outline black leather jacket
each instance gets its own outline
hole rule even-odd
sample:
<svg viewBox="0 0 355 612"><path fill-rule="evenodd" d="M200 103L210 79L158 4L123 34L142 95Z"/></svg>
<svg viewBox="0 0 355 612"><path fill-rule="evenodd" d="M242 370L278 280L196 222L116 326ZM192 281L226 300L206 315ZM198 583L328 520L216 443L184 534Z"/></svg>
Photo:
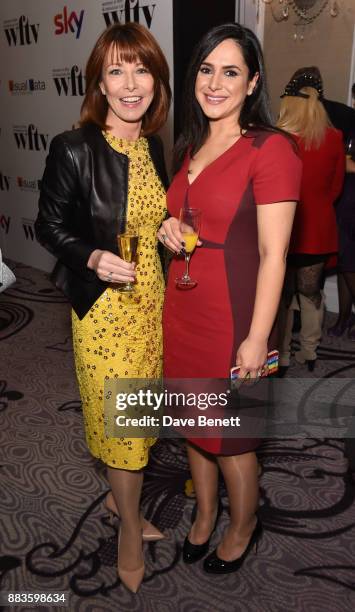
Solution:
<svg viewBox="0 0 355 612"><path fill-rule="evenodd" d="M78 316L82 319L107 286L86 265L92 251L96 249L107 250L118 254L116 236L118 232L118 218L127 210L128 182L128 157L117 152L107 143L99 127L93 124L89 124L81 128L60 134L52 140L42 181L38 215L35 226L37 240L58 259L51 278L55 284L67 297ZM158 137L148 137L150 155L163 185L167 189L168 181L165 166L162 145Z"/></svg>

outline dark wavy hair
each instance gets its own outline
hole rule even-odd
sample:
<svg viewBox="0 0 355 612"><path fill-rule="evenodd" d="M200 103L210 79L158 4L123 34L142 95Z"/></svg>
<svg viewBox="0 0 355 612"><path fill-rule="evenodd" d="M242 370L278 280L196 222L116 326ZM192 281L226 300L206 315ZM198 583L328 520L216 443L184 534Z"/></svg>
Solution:
<svg viewBox="0 0 355 612"><path fill-rule="evenodd" d="M198 102L195 95L195 82L201 65L209 54L221 43L227 39L233 39L240 48L249 72L249 81L253 78L255 74L259 72L259 77L252 94L246 98L240 114L239 123L242 130L258 129L262 128L271 131L280 132L273 126L269 103L269 98L267 89L263 53L258 39L251 30L237 23L229 23L214 27L205 34L195 48L186 75L182 108L182 131L176 143L174 150L174 173L180 168L186 153L190 147L192 156L198 151L208 136L209 123Z"/></svg>

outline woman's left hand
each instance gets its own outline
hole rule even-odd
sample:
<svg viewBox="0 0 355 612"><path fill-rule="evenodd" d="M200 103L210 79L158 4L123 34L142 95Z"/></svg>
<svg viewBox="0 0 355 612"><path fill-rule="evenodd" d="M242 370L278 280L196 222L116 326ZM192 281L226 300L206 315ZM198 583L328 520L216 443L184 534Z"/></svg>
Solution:
<svg viewBox="0 0 355 612"><path fill-rule="evenodd" d="M266 341L261 341L248 336L241 344L237 352L236 365L240 367L239 378L244 380L248 373L251 379L255 379L260 377L263 368L267 361L267 355L268 349Z"/></svg>

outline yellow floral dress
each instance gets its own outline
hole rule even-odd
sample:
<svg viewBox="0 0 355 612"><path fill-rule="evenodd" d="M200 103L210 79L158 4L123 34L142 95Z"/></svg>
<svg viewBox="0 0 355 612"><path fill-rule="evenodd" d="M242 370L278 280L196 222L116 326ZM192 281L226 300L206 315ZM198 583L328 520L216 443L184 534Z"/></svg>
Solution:
<svg viewBox="0 0 355 612"><path fill-rule="evenodd" d="M166 214L166 202L165 191L150 157L147 139L143 138L133 141L124 140L105 133L106 140L115 150L129 157L129 181L127 218L129 222L139 220L140 232L138 262L136 268L137 274L134 294L120 293L114 285L108 287L81 321L72 310L73 342L77 377L81 396L87 444L92 454L111 467L138 471L147 464L150 446L156 442L155 438L137 438L133 439L105 437L103 396L105 379L124 378L160 378L162 370L162 331L161 322L164 288L164 279L157 248L156 234Z"/></svg>

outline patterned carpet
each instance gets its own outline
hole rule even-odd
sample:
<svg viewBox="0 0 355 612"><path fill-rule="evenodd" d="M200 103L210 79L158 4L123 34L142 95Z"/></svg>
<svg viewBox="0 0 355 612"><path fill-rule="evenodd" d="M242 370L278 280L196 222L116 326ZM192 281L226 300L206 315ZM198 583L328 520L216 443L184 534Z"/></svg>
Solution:
<svg viewBox="0 0 355 612"><path fill-rule="evenodd" d="M182 442L162 441L154 447L144 486L145 513L166 533L166 540L145 547L146 577L138 595L133 595L122 586L116 576L116 525L111 525L102 503L107 487L103 466L89 455L83 438L80 403L73 371L73 358L69 322L69 306L42 272L18 264L13 266L18 279L16 286L0 296L0 330L1 368L0 379L1 447L0 471L2 483L0 577L2 591L28 591L49 590L70 591L70 611L193 612L349 612L355 609L355 487L348 473L342 440L336 439L317 439L270 441L263 443L259 455L262 466L260 515L265 529L257 555L251 555L237 574L215 577L203 573L201 564L188 567L181 562L181 546L188 528L193 503L186 485L189 474ZM324 337L315 373L309 377L355 376L355 345L349 341ZM221 482L221 491L225 510L212 544L216 545L228 518L226 496ZM302 367L293 365L289 376L306 376ZM327 326L334 320L334 315L327 314Z"/></svg>

